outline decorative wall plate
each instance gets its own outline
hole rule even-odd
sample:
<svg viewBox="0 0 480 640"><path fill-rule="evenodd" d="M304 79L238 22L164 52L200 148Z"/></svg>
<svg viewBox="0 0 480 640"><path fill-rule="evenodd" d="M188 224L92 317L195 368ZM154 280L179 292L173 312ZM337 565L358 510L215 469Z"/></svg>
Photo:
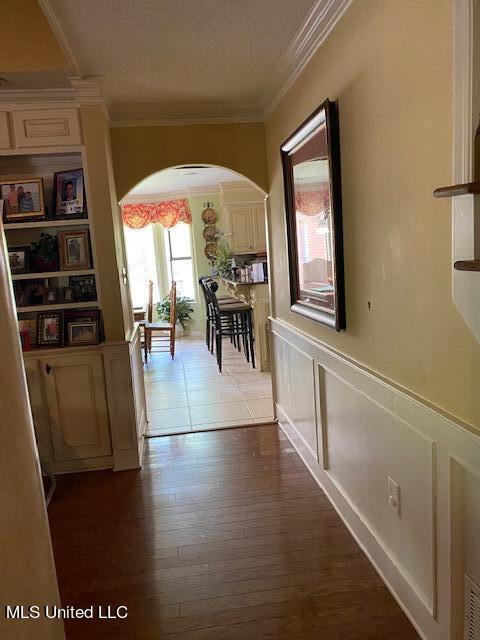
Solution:
<svg viewBox="0 0 480 640"><path fill-rule="evenodd" d="M216 215L215 210L209 207L205 209L204 209L201 215L202 221L206 224L211 224L215 223L216 219Z"/></svg>
<svg viewBox="0 0 480 640"><path fill-rule="evenodd" d="M216 236L217 230L214 224L208 225L204 227L203 234L203 238L208 242L214 242Z"/></svg>
<svg viewBox="0 0 480 640"><path fill-rule="evenodd" d="M218 249L217 244L213 242L209 242L205 247L205 248L204 252L207 258L212 259L216 257Z"/></svg>

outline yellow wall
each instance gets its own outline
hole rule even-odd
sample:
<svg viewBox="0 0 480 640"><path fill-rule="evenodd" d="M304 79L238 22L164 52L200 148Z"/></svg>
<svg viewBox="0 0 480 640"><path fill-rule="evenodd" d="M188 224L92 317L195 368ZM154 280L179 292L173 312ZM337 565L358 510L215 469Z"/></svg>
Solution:
<svg viewBox="0 0 480 640"><path fill-rule="evenodd" d="M267 190L267 171L266 167L264 125L260 123L243 124L192 125L178 126L112 127L111 133L113 160L118 197L121 198L140 181L155 172L169 167L184 164L212 164L227 167L249 178L262 188Z"/></svg>
<svg viewBox="0 0 480 640"><path fill-rule="evenodd" d="M364 0L354 3L266 123L275 295L277 316L457 416L480 426L480 395L478 391L480 348L451 301L451 202L434 200L431 190L452 180L452 51L453 13L451 0ZM326 97L338 100L341 142L346 284L347 331L339 333L290 312L285 237L283 186L279 146Z"/></svg>
<svg viewBox="0 0 480 640"><path fill-rule="evenodd" d="M14 72L48 70L68 70L70 66L47 21L39 5L37 0L16 0L12 2L3 0L0 15L1 30L2 36L0 40L0 72Z"/></svg>

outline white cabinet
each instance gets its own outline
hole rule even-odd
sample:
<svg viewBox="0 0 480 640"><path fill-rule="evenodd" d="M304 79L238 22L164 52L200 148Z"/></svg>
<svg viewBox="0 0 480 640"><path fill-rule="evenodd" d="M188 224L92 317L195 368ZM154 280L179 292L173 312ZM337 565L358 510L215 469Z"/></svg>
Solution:
<svg viewBox="0 0 480 640"><path fill-rule="evenodd" d="M77 110L73 108L65 109L51 109L17 110L11 112L16 148L27 148L77 145L81 144L81 137L79 120Z"/></svg>
<svg viewBox="0 0 480 640"><path fill-rule="evenodd" d="M50 358L40 361L43 368L47 404L49 413L54 459L58 461L64 461L91 458L112 454L102 355L95 353L68 356L62 356Z"/></svg>
<svg viewBox="0 0 480 640"><path fill-rule="evenodd" d="M258 204L232 205L228 207L231 235L230 246L233 253L256 253L266 251L266 237L264 207L262 202Z"/></svg>
<svg viewBox="0 0 480 640"><path fill-rule="evenodd" d="M99 467L112 466L111 459L112 451L103 360L100 351L90 351L83 353L72 353L68 355L54 354L36 359L26 358L25 365L33 418L41 460L52 472L75 471Z"/></svg>

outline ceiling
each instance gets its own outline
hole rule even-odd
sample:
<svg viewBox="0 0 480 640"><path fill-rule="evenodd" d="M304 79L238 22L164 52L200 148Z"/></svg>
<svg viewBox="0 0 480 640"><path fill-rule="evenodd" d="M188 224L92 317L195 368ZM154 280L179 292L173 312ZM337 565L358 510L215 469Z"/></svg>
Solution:
<svg viewBox="0 0 480 640"><path fill-rule="evenodd" d="M187 166L169 169L155 173L137 184L122 201L138 201L140 197L145 197L145 200L154 199L160 195L185 192L185 196L197 193L201 193L204 188L217 190L221 184L234 182L237 186L243 181L246 187L252 188L252 184L246 180L239 174L229 170L218 167Z"/></svg>
<svg viewBox="0 0 480 640"><path fill-rule="evenodd" d="M103 77L103 89L112 120L120 121L193 118L198 115L215 118L242 117L246 120L261 119L263 97L270 86L287 51L302 30L309 28L313 13L319 6L337 4L322 0L48 0L39 0L56 33L81 77L99 76Z"/></svg>

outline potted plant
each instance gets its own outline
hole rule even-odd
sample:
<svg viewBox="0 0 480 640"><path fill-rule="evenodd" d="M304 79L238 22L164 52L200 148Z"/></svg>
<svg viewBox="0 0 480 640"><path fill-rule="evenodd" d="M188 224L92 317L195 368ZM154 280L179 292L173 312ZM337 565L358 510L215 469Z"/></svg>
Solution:
<svg viewBox="0 0 480 640"><path fill-rule="evenodd" d="M229 246L227 242L223 242L218 245L218 249L215 257L213 262L217 275L224 277L227 277L231 275L232 263L232 253Z"/></svg>
<svg viewBox="0 0 480 640"><path fill-rule="evenodd" d="M58 271L58 241L57 236L41 232L39 241L33 243L30 253L31 269L34 272L43 272Z"/></svg>
<svg viewBox="0 0 480 640"><path fill-rule="evenodd" d="M192 300L187 297L181 296L177 296L176 301L176 314L175 323L181 327L182 331L185 330L191 320L191 315L194 310L191 305ZM170 321L170 298L167 294L157 305L157 312L160 320L166 322Z"/></svg>

